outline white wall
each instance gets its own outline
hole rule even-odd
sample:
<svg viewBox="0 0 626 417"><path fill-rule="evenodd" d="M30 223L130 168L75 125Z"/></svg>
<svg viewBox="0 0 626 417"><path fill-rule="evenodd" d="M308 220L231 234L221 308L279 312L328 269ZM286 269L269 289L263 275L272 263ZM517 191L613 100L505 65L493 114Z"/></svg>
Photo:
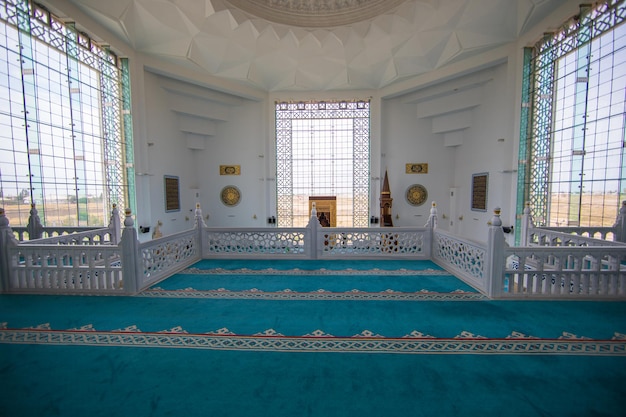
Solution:
<svg viewBox="0 0 626 417"><path fill-rule="evenodd" d="M437 202L439 216L448 212L448 189L453 184L454 166L454 149L443 146L443 138L439 135L431 133L431 120L417 118L417 105L413 102L408 102L402 97L382 101L382 135L381 154L382 158L380 176L382 182L386 169L391 190L393 222L394 226L423 226L428 219L432 202ZM412 184L422 184L428 191L428 200L420 206L413 206L406 200L406 191ZM406 163L428 163L428 174L405 174ZM376 198L376 208L380 203L380 194ZM445 222L438 223L446 230Z"/></svg>
<svg viewBox="0 0 626 417"><path fill-rule="evenodd" d="M149 193L143 193L145 201L138 201L137 226L151 226L151 232L147 237L151 237L151 233L158 221L163 223L161 230L165 235L193 227L193 211L195 204L190 187L196 183L196 174L193 151L187 148L184 133L179 130L177 115L169 109L167 92L161 86L159 77L149 72L144 72L144 81L145 101L147 105L145 113L146 133L145 138L137 138L147 154L141 157L145 162L138 170L139 174L136 178L137 189L149 188ZM164 175L179 176L181 211L165 212L164 181ZM144 209L149 205L149 215Z"/></svg>
<svg viewBox="0 0 626 417"><path fill-rule="evenodd" d="M266 213L267 209L266 183L265 160L265 125L263 108L264 103L248 101L239 106L229 107L229 121L218 123L216 135L207 139L205 149L195 151L193 161L196 166L197 182L201 197L199 200L204 214L209 216L207 225L213 227L263 227L267 225ZM235 186L241 191L241 201L235 206L225 206L220 199L221 191L225 186ZM220 175L219 165L240 165L242 175Z"/></svg>
<svg viewBox="0 0 626 417"><path fill-rule="evenodd" d="M428 217L431 204L426 204L416 207L409 204L405 197L406 190L413 184L423 184L428 191L428 200L437 202L440 227L479 241L485 241L487 234L487 221L491 219L494 207L498 206L513 219L515 206L511 206L511 184L514 174L501 172L515 169L514 135L513 131L516 107L512 101L514 84L507 63L503 63L438 83L431 84L410 93L385 100L383 108L383 143L384 165L388 170L393 203L394 226L410 226L423 225ZM472 174L488 173L488 198L486 211L475 211L471 209L471 190ZM406 163L428 163L428 174L405 174ZM450 192L452 188L456 189L456 211L451 203ZM503 223L509 223L508 218Z"/></svg>
<svg viewBox="0 0 626 417"><path fill-rule="evenodd" d="M481 104L472 110L472 124L464 133L463 143L455 148L454 164L455 168L454 185L458 191L458 215L456 220L459 226L457 230L461 235L483 241L487 240L487 222L493 217L493 210L499 206L502 210L503 225L509 225L515 220L515 206L511 204L511 195L516 193L515 185L516 173L509 172L517 169L514 146L515 142L514 121L517 116L515 113L519 107L514 105L511 90L515 84L508 76L507 63L490 70L493 78L482 86L483 95ZM487 211L476 211L471 208L472 174L488 173Z"/></svg>
<svg viewBox="0 0 626 417"><path fill-rule="evenodd" d="M275 214L275 169L274 100L327 100L345 97L372 97L371 160L372 195L370 213L379 217L380 190L386 169L390 181L395 226L423 226L428 218L432 201L437 202L440 218L440 228L452 230L451 221L457 222L456 232L479 241L486 241L487 223L495 206L501 206L506 225L514 220L514 206L511 202L515 174L501 172L515 168L513 130L516 107L511 99L514 86L506 63L430 86L413 93L382 100L370 91L337 93L272 94L263 101L243 100L238 105L220 106L226 108L224 120L216 123L215 133L189 149L183 132L179 131L178 114L171 109L171 97L162 89L161 81L164 77L145 72L145 82L147 141L154 144L147 147L150 177L137 177L138 187L149 186L151 216L145 222L153 227L159 219L163 222L162 232L171 233L188 228L193 224L193 211L196 201L200 203L210 227L267 227L267 217ZM471 174L489 172L488 211L480 212L470 210ZM181 212L165 213L163 197L163 175L179 175L181 186ZM427 202L419 207L409 205L404 194L412 184L424 184L429 194ZM226 185L234 185L241 190L241 202L235 207L225 206L220 199L220 192ZM406 163L428 163L428 174L405 174ZM219 176L219 165L241 166L241 176ZM449 191L454 186L458 191L456 213L451 213ZM461 119L450 109L464 101L469 89L469 109L460 109ZM454 130L459 120L469 126L459 131L452 132L452 142L446 132L448 123Z"/></svg>
<svg viewBox="0 0 626 417"><path fill-rule="evenodd" d="M145 70L143 74L146 107L144 116L146 134L144 138L136 138L136 142L146 151L137 155L144 162L138 165L136 181L139 195L144 195L144 201L138 201L137 226L151 226L150 234L140 235L141 240L149 239L158 221L163 224L160 229L164 235L188 229L193 226L196 202L201 206L207 225L217 227L257 227L266 225L265 160L265 138L264 102L243 99ZM165 211L164 175L178 176L180 187L180 211ZM241 201L235 206L226 206L220 199L221 190L226 186L235 186L241 191ZM220 175L220 165L240 165L242 175Z"/></svg>

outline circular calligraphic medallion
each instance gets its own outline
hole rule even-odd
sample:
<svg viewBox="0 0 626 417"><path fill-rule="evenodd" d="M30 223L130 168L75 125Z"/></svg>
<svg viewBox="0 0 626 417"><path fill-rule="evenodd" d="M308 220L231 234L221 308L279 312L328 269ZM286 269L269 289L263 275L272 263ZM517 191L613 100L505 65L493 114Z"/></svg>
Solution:
<svg viewBox="0 0 626 417"><path fill-rule="evenodd" d="M234 206L238 204L241 198L241 194L238 188L234 186L227 186L222 189L221 194L221 199L223 203L227 206Z"/></svg>
<svg viewBox="0 0 626 417"><path fill-rule="evenodd" d="M414 206L419 206L423 204L427 200L428 196L427 190L423 185L419 184L415 184L410 186L407 190L406 194L406 198L409 203Z"/></svg>

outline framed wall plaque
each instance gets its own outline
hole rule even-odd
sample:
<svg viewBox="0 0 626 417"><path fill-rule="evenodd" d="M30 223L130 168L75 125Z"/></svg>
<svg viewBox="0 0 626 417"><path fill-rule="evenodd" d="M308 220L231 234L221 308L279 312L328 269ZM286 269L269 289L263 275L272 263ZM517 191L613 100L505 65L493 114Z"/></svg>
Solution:
<svg viewBox="0 0 626 417"><path fill-rule="evenodd" d="M241 173L240 165L220 165L220 175L240 175Z"/></svg>
<svg viewBox="0 0 626 417"><path fill-rule="evenodd" d="M407 163L405 166L405 173L408 174L424 174L428 173L428 164L426 163Z"/></svg>
<svg viewBox="0 0 626 417"><path fill-rule="evenodd" d="M179 182L179 177L175 176L171 176L165 175L164 178L165 207L166 212L180 211L180 205Z"/></svg>
<svg viewBox="0 0 626 417"><path fill-rule="evenodd" d="M488 178L488 173L478 173L472 175L472 183L471 206L471 210L478 211L487 211Z"/></svg>

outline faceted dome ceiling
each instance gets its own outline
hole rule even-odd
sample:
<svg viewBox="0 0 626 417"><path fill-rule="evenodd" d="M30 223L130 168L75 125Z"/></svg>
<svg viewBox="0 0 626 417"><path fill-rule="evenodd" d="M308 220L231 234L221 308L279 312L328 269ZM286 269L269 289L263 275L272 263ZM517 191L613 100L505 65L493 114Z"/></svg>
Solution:
<svg viewBox="0 0 626 417"><path fill-rule="evenodd" d="M86 14L106 27L139 52L200 70L215 76L238 81L265 91L289 91L378 89L407 78L433 71L452 63L514 41L551 11L570 0L105 0L69 0ZM54 5L54 0L42 1Z"/></svg>

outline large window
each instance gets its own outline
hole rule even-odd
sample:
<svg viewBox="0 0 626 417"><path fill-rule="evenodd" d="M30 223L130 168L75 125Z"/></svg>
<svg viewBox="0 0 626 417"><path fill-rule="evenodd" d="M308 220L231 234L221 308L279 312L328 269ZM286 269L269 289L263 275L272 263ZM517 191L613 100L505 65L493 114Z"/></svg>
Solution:
<svg viewBox="0 0 626 417"><path fill-rule="evenodd" d="M36 205L43 224L49 226L100 226L107 223L112 204L134 208L128 180L133 178L128 70L127 63L70 24L66 24L43 8L27 0L0 0L0 97L0 174L0 200L13 226L27 224L31 203Z"/></svg>
<svg viewBox="0 0 626 417"><path fill-rule="evenodd" d="M276 102L277 184L277 226L289 226L300 227L305 226L309 219L309 197L322 196L336 197L336 226L353 227L367 227L369 211L369 141L370 137L369 120L369 100L356 101L318 102Z"/></svg>
<svg viewBox="0 0 626 417"><path fill-rule="evenodd" d="M518 213L525 202L529 202L535 220L539 225L556 226L611 226L615 221L622 200L626 197L626 160L624 152L626 120L626 27L623 23L626 13L624 1L613 0L592 6L581 6L580 15L570 20L557 32L548 34L532 48L526 50L520 153L518 199Z"/></svg>

